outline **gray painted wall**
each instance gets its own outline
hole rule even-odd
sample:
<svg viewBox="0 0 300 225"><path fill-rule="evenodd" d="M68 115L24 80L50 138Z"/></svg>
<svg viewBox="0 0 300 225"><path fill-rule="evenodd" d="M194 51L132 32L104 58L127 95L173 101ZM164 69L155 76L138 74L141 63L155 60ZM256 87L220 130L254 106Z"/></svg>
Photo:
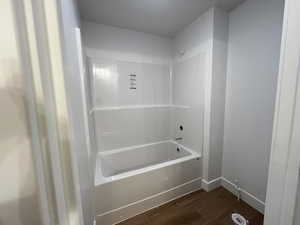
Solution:
<svg viewBox="0 0 300 225"><path fill-rule="evenodd" d="M282 21L284 0L248 0L230 13L229 18L228 64L227 65L227 84L226 99L224 144L223 157L223 177L234 183L234 179L239 179L242 188L259 199L265 202L267 180L273 121L274 107L276 91L279 60Z"/></svg>

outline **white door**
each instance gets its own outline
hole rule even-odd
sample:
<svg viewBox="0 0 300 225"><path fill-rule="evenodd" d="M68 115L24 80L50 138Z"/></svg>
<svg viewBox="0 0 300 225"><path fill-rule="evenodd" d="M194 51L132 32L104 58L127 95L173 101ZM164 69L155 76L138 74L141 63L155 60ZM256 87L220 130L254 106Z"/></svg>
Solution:
<svg viewBox="0 0 300 225"><path fill-rule="evenodd" d="M300 54L300 0L286 0L285 5L285 9L283 30L280 65L278 83L277 98L274 125L269 175L265 217L265 225L300 225L299 214L299 195L299 184L300 146Z"/></svg>

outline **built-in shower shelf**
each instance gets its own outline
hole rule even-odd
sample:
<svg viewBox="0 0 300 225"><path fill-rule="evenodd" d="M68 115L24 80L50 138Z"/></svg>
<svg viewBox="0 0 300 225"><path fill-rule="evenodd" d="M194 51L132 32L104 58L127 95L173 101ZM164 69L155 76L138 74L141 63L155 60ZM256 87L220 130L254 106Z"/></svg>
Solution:
<svg viewBox="0 0 300 225"><path fill-rule="evenodd" d="M190 107L191 106L177 105L124 105L126 106L121 106L103 107L98 107L91 110L91 112L98 111L102 111L119 110L136 109L142 109L159 108L174 108L189 109Z"/></svg>

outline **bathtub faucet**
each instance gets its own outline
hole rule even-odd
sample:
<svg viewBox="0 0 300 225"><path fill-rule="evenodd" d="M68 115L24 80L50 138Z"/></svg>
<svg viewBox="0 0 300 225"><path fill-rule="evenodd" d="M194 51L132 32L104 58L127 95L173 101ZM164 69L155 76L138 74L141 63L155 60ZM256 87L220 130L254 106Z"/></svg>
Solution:
<svg viewBox="0 0 300 225"><path fill-rule="evenodd" d="M175 138L175 141L183 140L183 138L182 137L179 137Z"/></svg>

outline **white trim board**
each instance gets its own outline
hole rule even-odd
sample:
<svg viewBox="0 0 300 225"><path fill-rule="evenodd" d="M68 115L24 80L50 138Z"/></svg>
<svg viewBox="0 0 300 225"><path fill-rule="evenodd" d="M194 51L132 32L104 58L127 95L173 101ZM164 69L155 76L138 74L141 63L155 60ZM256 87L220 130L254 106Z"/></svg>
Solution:
<svg viewBox="0 0 300 225"><path fill-rule="evenodd" d="M202 179L202 188L206 191L208 192L213 190L221 186L221 177L217 178L211 181L207 181L204 179Z"/></svg>
<svg viewBox="0 0 300 225"><path fill-rule="evenodd" d="M203 126L204 130L203 135L203 175L204 179L208 179L209 164L210 150L210 143L211 121L211 102L212 80L212 73L213 55L211 50L209 51L208 51L206 56L206 60L205 79L204 101L204 111L203 118L204 122ZM213 43L211 39L208 43L209 49L212 49Z"/></svg>
<svg viewBox="0 0 300 225"><path fill-rule="evenodd" d="M43 134L39 128L38 114L42 112L37 110L36 92L34 83L36 74L38 74L36 68L39 63L38 57L34 57L38 54L36 47L34 26L33 25L33 10L26 10L26 8L31 8L31 2L17 1L12 1L12 8L16 25L16 31L21 64L21 68L24 73L25 89L26 105L27 121L29 129L32 146L33 159L34 167L37 180L37 189L39 198L41 218L42 224L53 224L55 214L49 213L54 206L52 199L49 196L49 192L53 190L48 184L49 182L48 176L46 175L48 171L45 167L44 162L44 146L42 140Z"/></svg>
<svg viewBox="0 0 300 225"><path fill-rule="evenodd" d="M235 195L237 194L236 191L236 185L231 182L222 176L211 181L207 181L204 179L202 179L202 189L208 192L213 190L217 188L222 186L223 187ZM265 204L265 203L256 197L245 190L243 189L241 189L241 199L254 208L263 214L264 214Z"/></svg>
<svg viewBox="0 0 300 225"><path fill-rule="evenodd" d="M299 118L300 105L300 32L299 28L300 24L300 0L286 0L284 14L280 62L278 82L275 115L273 129L273 135L269 171L267 192L266 205L266 211L264 225L290 225L295 224L294 217L299 176L300 153L299 149L300 143L300 116Z"/></svg>
<svg viewBox="0 0 300 225"><path fill-rule="evenodd" d="M245 190L244 189L240 189L241 197L241 199L254 208L263 214L264 214L265 204L265 203L256 197ZM223 187L235 195L236 195L236 190L235 186L237 186L223 177L221 177L221 186Z"/></svg>

